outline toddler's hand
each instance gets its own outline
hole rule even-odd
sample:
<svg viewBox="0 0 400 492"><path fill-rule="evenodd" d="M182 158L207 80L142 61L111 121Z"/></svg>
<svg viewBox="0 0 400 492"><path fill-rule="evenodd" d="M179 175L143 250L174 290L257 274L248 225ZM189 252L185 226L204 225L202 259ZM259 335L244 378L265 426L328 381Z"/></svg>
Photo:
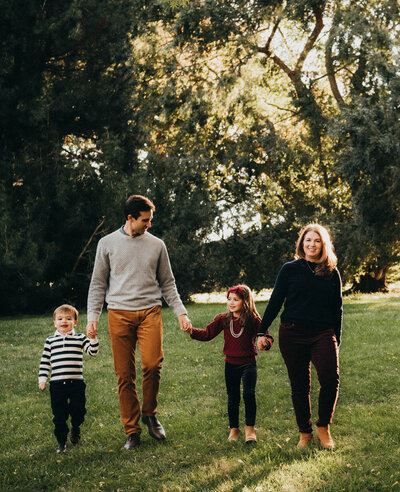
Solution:
<svg viewBox="0 0 400 492"><path fill-rule="evenodd" d="M46 386L46 382L40 382L39 385L39 389L42 391L44 391Z"/></svg>

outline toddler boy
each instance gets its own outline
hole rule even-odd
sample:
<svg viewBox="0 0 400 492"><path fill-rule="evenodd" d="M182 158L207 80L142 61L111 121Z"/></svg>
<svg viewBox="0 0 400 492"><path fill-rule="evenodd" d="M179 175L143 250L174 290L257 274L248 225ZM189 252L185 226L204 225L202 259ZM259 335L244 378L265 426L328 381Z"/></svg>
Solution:
<svg viewBox="0 0 400 492"><path fill-rule="evenodd" d="M53 414L53 422L55 426L54 433L58 441L57 453L63 453L66 449L66 443L69 430L66 419L71 415L71 429L70 440L72 444L77 444L80 439L80 426L84 421L84 416L86 412L85 403L85 391L86 385L83 378L83 351L92 356L97 356L99 343L96 336L88 338L85 334L76 334L74 329L78 322L78 312L73 306L65 304L55 309L53 317L56 330L54 334L46 339L40 363L39 374L39 390L45 390L47 379L51 368L50 388L51 406Z"/></svg>

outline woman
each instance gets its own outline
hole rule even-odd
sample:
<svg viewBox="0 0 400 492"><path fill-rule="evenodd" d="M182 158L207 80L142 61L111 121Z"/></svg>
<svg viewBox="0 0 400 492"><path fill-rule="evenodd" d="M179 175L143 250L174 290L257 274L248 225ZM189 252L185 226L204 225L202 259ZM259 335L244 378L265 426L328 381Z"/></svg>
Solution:
<svg viewBox="0 0 400 492"><path fill-rule="evenodd" d="M337 400L339 383L338 348L340 344L342 323L342 291L340 275L336 267L337 260L328 231L319 224L309 224L301 230L296 246L296 260L284 264L279 273L269 302L263 317L259 333L258 346L261 351L268 346L264 336L285 301L279 332L279 346L287 368L292 390L292 400L300 435L299 448L309 448L312 438L312 430L310 397L311 375L311 362L315 365L320 385L317 431L319 440L325 449L334 449L329 427Z"/></svg>

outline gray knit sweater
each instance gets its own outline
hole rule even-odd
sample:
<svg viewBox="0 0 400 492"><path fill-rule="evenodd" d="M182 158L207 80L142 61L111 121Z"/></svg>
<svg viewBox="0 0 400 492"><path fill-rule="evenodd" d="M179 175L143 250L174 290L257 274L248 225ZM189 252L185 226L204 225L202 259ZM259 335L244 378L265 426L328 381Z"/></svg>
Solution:
<svg viewBox="0 0 400 492"><path fill-rule="evenodd" d="M167 303L173 310L176 316L188 314L178 294L166 247L163 241L148 232L134 237L122 233L120 229L100 239L98 244L93 272L88 294L87 321L98 321L101 313L104 301L108 304L108 309L116 309L134 311L147 309L157 305L162 305L161 299L163 296Z"/></svg>

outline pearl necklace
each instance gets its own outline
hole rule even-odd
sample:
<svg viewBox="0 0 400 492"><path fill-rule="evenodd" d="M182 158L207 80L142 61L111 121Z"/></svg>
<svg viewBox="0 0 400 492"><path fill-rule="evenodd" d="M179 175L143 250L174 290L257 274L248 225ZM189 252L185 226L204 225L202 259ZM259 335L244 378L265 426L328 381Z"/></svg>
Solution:
<svg viewBox="0 0 400 492"><path fill-rule="evenodd" d="M240 333L235 333L233 327L233 319L231 319L230 322L230 331L231 335L235 338L239 338L242 334L244 330L244 327L242 327L239 332Z"/></svg>

